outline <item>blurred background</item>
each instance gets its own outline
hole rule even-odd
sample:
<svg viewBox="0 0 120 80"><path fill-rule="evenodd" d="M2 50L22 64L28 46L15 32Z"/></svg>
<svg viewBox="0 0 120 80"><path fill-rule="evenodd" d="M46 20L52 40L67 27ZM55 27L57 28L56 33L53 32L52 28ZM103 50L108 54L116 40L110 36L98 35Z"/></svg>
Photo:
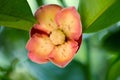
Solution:
<svg viewBox="0 0 120 80"><path fill-rule="evenodd" d="M24 30L20 30L18 29L1 26L0 27L0 80L120 80L120 22L118 22L113 25L112 25L108 28L106 28L97 32L91 33L83 33L83 37L81 46L78 52L75 56L71 63L66 67L62 69L57 67L53 64L52 63L42 64L37 64L33 62L30 61L27 56L27 51L25 48L27 42L29 38L29 32ZM43 0L45 1L39 0L27 0L31 8L33 14L40 5L47 4L58 4L62 6L75 6L77 10L79 5L79 0L74 1L72 0Z"/></svg>

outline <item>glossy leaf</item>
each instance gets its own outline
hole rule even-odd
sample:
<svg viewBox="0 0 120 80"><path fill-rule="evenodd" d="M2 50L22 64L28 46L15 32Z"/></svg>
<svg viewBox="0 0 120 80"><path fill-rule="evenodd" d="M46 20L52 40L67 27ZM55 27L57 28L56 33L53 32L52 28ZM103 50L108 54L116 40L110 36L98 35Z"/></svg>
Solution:
<svg viewBox="0 0 120 80"><path fill-rule="evenodd" d="M120 15L119 17L120 13L120 9L119 4L120 6L120 0L81 0L80 2L79 11L81 15L83 26L83 31L84 33L95 32L110 26L115 23L119 21L120 21Z"/></svg>
<svg viewBox="0 0 120 80"><path fill-rule="evenodd" d="M29 30L32 26L34 22L35 21L30 8L26 0L0 0L0 24L1 26L5 26L24 30Z"/></svg>

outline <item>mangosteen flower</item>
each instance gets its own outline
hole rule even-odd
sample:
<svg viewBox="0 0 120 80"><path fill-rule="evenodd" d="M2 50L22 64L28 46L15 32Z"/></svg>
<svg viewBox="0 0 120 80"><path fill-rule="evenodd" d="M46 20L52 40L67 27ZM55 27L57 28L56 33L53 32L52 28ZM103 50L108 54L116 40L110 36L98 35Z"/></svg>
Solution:
<svg viewBox="0 0 120 80"><path fill-rule="evenodd" d="M37 10L35 14L35 18L36 18L38 22L34 24L30 32L30 38L26 46L26 50L27 49L29 53L28 54L29 59L34 62L39 64L46 63L50 61L59 67L63 68L64 67L72 60L74 56L77 52L80 46L82 39L82 27L79 13L77 11L75 8L75 7L62 8L61 6L53 4L48 4L50 5L45 5L41 7Z"/></svg>

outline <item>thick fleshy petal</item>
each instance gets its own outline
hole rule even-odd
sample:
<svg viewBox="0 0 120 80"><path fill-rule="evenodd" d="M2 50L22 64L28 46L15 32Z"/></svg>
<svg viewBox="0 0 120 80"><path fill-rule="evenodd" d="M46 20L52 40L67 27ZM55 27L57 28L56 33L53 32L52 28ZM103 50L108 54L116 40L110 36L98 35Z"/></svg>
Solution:
<svg viewBox="0 0 120 80"><path fill-rule="evenodd" d="M69 39L73 39L78 40L82 33L82 26L80 21L80 17L78 13L74 7L69 7L71 8L65 8L63 9L57 14L55 19L60 28L61 28Z"/></svg>
<svg viewBox="0 0 120 80"><path fill-rule="evenodd" d="M78 49L78 45L77 42L73 41L70 41L66 42L66 43L59 46L56 46L53 51L49 54L49 58L51 62L52 62L56 65L62 68L66 66L73 58L75 54Z"/></svg>
<svg viewBox="0 0 120 80"><path fill-rule="evenodd" d="M35 27L42 30L42 29L48 33L49 33L53 30L58 28L58 26L56 24L55 19L54 21L56 14L63 8L57 5L53 4L51 5L46 5L41 7L36 11L35 16L35 17L38 21L41 26L39 27L40 26Z"/></svg>
<svg viewBox="0 0 120 80"><path fill-rule="evenodd" d="M34 24L32 28L31 27L30 36L31 38L35 33L39 34L43 34L47 36L48 35L50 35L46 32L44 31L46 30L42 30L39 28L38 30L37 27L42 27L38 24Z"/></svg>
<svg viewBox="0 0 120 80"><path fill-rule="evenodd" d="M32 61L36 63L41 64L49 62L49 60L47 59L45 59L41 57L37 54L35 53L29 52L28 54L28 58Z"/></svg>
<svg viewBox="0 0 120 80"><path fill-rule="evenodd" d="M28 57L34 62L39 63L43 63L48 62L48 56L50 52L51 54L52 49L53 51L54 46L51 42L49 38L45 35L40 35L36 33L36 34L33 35L28 42L26 46L26 47L29 52Z"/></svg>

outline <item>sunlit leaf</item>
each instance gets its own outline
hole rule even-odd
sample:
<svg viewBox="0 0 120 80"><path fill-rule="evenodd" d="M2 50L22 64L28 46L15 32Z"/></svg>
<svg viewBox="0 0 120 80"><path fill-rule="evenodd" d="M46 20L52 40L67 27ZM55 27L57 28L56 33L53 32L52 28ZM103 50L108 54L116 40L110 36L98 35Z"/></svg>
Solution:
<svg viewBox="0 0 120 80"><path fill-rule="evenodd" d="M0 0L0 24L1 26L5 26L24 30L29 30L32 26L32 25L34 22L35 21L30 8L26 0Z"/></svg>
<svg viewBox="0 0 120 80"><path fill-rule="evenodd" d="M83 32L87 33L90 32L95 32L110 26L111 25L119 21L120 21L120 15L119 17L120 13L120 6L119 8L120 4L120 0L80 0L79 12L80 12L82 20L83 26Z"/></svg>

